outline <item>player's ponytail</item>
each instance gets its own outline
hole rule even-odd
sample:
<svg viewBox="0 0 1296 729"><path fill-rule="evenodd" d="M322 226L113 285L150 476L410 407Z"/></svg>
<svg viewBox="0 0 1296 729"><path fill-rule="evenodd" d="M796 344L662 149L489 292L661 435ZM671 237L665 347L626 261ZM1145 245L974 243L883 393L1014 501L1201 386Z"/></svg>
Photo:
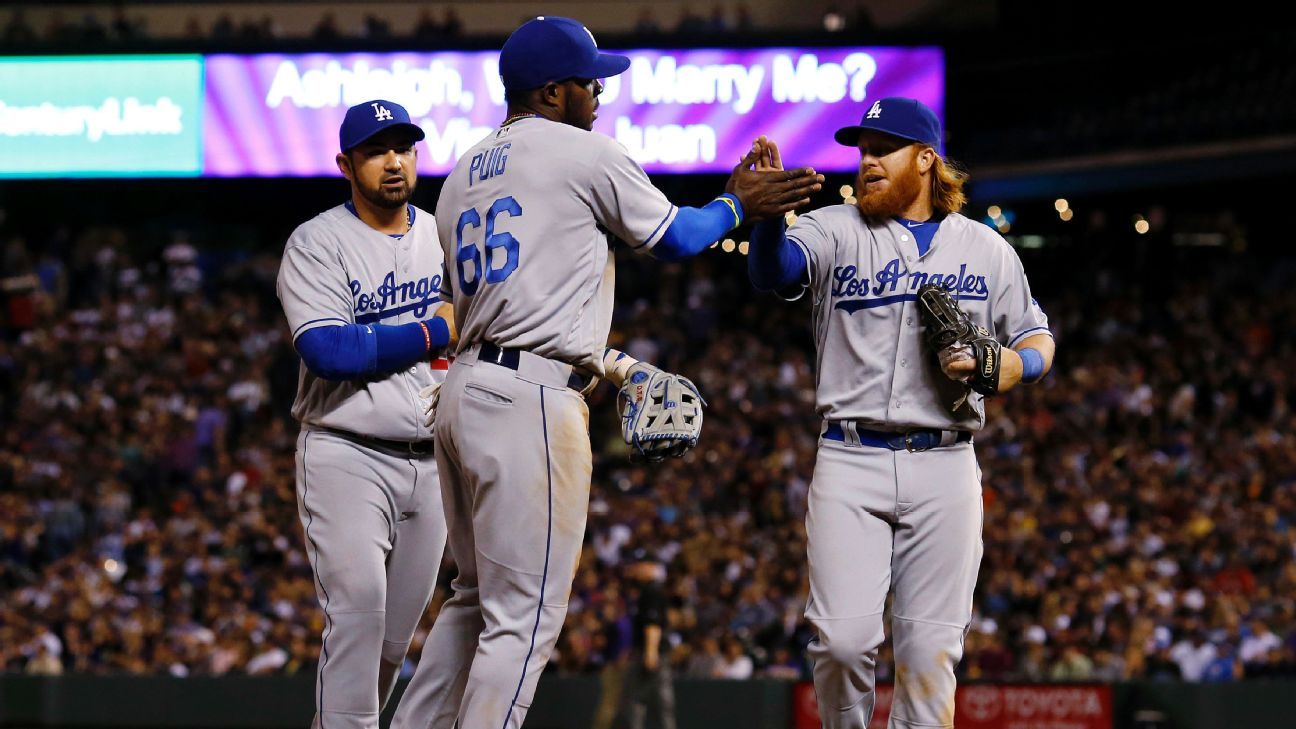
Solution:
<svg viewBox="0 0 1296 729"><path fill-rule="evenodd" d="M959 212L966 203L966 195L963 188L970 175L957 162L938 156L932 168L932 202L933 208L943 214Z"/></svg>

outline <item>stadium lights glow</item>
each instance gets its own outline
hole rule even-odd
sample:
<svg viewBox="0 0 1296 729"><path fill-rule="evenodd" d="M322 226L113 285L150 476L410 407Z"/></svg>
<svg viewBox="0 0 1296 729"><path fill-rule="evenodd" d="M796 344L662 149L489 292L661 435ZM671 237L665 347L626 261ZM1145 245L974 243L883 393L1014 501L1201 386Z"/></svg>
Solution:
<svg viewBox="0 0 1296 729"><path fill-rule="evenodd" d="M842 185L839 190L840 195L844 199L853 196L853 189L851 185Z"/></svg>
<svg viewBox="0 0 1296 729"><path fill-rule="evenodd" d="M1074 216L1074 211L1069 208L1062 211L1058 214L1063 222L1072 220Z"/></svg>
<svg viewBox="0 0 1296 729"><path fill-rule="evenodd" d="M856 204L857 200L854 196L848 196L842 201L846 204L852 205Z"/></svg>
<svg viewBox="0 0 1296 729"><path fill-rule="evenodd" d="M1055 201L1054 205L1056 212L1062 213L1068 210L1069 206L1068 201L1064 198L1060 198Z"/></svg>
<svg viewBox="0 0 1296 729"><path fill-rule="evenodd" d="M997 219L1001 217L1002 211L1000 207L996 205L991 205L987 210L987 216L993 219Z"/></svg>
<svg viewBox="0 0 1296 729"><path fill-rule="evenodd" d="M785 220L788 225L791 225L795 223L797 219L795 212L789 211L785 216Z"/></svg>
<svg viewBox="0 0 1296 729"><path fill-rule="evenodd" d="M750 245L748 241L743 241L738 244L738 252L743 255L748 255Z"/></svg>
<svg viewBox="0 0 1296 729"><path fill-rule="evenodd" d="M721 247L724 252L729 253L733 252L735 248L735 240L727 238L722 242Z"/></svg>
<svg viewBox="0 0 1296 729"><path fill-rule="evenodd" d="M1150 225L1148 221L1140 219L1136 221L1134 226L1137 233L1141 235L1145 234L1149 231Z"/></svg>

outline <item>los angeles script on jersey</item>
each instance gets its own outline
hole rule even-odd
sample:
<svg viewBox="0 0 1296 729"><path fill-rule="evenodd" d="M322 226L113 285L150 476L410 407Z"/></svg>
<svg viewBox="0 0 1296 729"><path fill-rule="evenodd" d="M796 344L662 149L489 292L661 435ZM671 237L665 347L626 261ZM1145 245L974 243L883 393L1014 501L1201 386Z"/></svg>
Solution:
<svg viewBox="0 0 1296 729"><path fill-rule="evenodd" d="M439 293L441 278L440 274L404 282L397 283L394 272L388 272L375 292L363 292L361 282L355 279L350 282L356 324L372 323L412 311L415 316L421 318L431 309L439 305Z"/></svg>
<svg viewBox="0 0 1296 729"><path fill-rule="evenodd" d="M983 301L988 299L987 277L968 270L968 264L961 263L957 272L907 271L902 269L899 258L894 258L871 276L860 277L858 267L854 265L834 267L831 295L836 301L834 307L850 313L860 310L915 300L917 290L925 284L938 284L949 290L960 300Z"/></svg>

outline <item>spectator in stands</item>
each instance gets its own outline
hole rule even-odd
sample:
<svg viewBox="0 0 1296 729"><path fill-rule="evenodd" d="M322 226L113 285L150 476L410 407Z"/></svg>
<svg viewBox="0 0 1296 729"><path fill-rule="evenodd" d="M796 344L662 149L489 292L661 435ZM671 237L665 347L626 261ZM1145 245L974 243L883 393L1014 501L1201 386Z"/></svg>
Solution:
<svg viewBox="0 0 1296 729"><path fill-rule="evenodd" d="M199 16L191 14L186 18L182 35L183 40L194 42L202 41L204 38L204 34Z"/></svg>
<svg viewBox="0 0 1296 729"><path fill-rule="evenodd" d="M752 658L745 653L742 643L737 638L729 637L724 644L723 661L714 677L736 680L744 680L752 677L754 670Z"/></svg>
<svg viewBox="0 0 1296 729"><path fill-rule="evenodd" d="M726 34L730 32L732 28L724 8L720 3L713 4L710 16L706 24L706 32L713 34Z"/></svg>
<svg viewBox="0 0 1296 729"><path fill-rule="evenodd" d="M16 288L0 296L0 568L0 668L19 672L49 668L37 636L57 637L61 652L45 647L67 673L136 671L175 675L312 671L321 625L292 496L292 432L284 406L295 388L296 356L274 313L274 253L219 265L192 239L167 234L145 244L142 231L98 226L67 234L65 242L21 239L0 229L4 278L27 277L28 326L12 327ZM962 669L968 677L1048 680L1053 667L1070 679L1087 657L1094 679L1230 677L1234 649L1246 677L1296 674L1296 563L1290 559L1296 523L1296 386L1285 364L1296 351L1296 266L1241 259L1167 282L1154 310L1136 300L1141 272L1063 259L1029 264L1057 299L1044 302L1072 354L1041 388L989 403L987 432L978 438L986 488L985 571ZM735 674L791 676L804 662L804 506L817 433L813 415L790 407L813 388L812 354L801 341L774 348L759 332L797 325L746 294L745 284L704 259L712 274L667 270L648 279L635 261L619 262L625 287L616 336L694 378L711 403L703 448L651 470L627 463L607 390L596 390L590 403L596 458L589 534L555 667L569 673L597 673L616 658L631 634L623 555L641 550L667 566L665 640L676 669L691 677ZM645 314L686 276L697 294L673 310L675 338ZM1047 283L1047 276L1109 282L1081 295ZM56 266L41 268L46 246L64 246ZM1220 362L1213 353L1237 350L1248 356ZM878 676L890 675L889 654L881 654Z"/></svg>
<svg viewBox="0 0 1296 729"><path fill-rule="evenodd" d="M692 6L685 4L681 8L674 32L679 35L698 35L706 32L708 25L707 20L697 14Z"/></svg>
<svg viewBox="0 0 1296 729"><path fill-rule="evenodd" d="M97 14L92 12L85 12L82 17L80 32L80 40L86 43L91 44L102 43L108 39L108 30L99 18Z"/></svg>
<svg viewBox="0 0 1296 729"><path fill-rule="evenodd" d="M0 36L6 44L18 45L31 43L37 40L36 33L27 20L23 8L15 8L11 13L9 21Z"/></svg>
<svg viewBox="0 0 1296 729"><path fill-rule="evenodd" d="M46 643L38 643L35 648L35 654L28 661L25 669L26 673L33 675L45 675L49 676L58 675L63 672L63 667L58 657L52 653Z"/></svg>
<svg viewBox="0 0 1296 729"><path fill-rule="evenodd" d="M1069 641L1064 643L1061 649L1061 653L1054 662L1049 671L1049 680L1064 682L1079 682L1091 680L1094 668L1092 659L1084 653L1076 642Z"/></svg>
<svg viewBox="0 0 1296 729"><path fill-rule="evenodd" d="M660 25L657 21L652 7L646 6L641 10L634 27L634 31L636 35L647 36L656 35L661 33L662 29Z"/></svg>
<svg viewBox="0 0 1296 729"><path fill-rule="evenodd" d="M689 658L685 671L686 676L694 678L715 678L722 674L726 662L720 651L719 642L714 636L707 636L702 639L700 646L696 648Z"/></svg>
<svg viewBox="0 0 1296 729"><path fill-rule="evenodd" d="M227 41L233 39L237 33L237 29L234 21L232 17L229 13L223 13L213 24L210 35L211 39L217 41Z"/></svg>
<svg viewBox="0 0 1296 729"><path fill-rule="evenodd" d="M375 40L388 40L391 36L391 29L388 21L373 13L365 14L363 35L366 39Z"/></svg>
<svg viewBox="0 0 1296 729"><path fill-rule="evenodd" d="M457 12L453 6L447 6L444 12L441 27L441 31L444 36L448 38L457 38L464 35L464 25Z"/></svg>
<svg viewBox="0 0 1296 729"><path fill-rule="evenodd" d="M314 40L321 41L334 41L342 38L342 33L338 26L336 17L334 13L328 11L320 20L314 28L311 35Z"/></svg>
<svg viewBox="0 0 1296 729"><path fill-rule="evenodd" d="M764 677L782 680L797 681L807 677L808 672L804 662L795 657L787 647L780 646L776 648L768 664L760 673Z"/></svg>
<svg viewBox="0 0 1296 729"><path fill-rule="evenodd" d="M1125 680L1127 676L1125 663L1119 654L1115 652L1107 641L1102 641L1094 648L1093 669L1091 678L1096 681L1106 682L1110 683Z"/></svg>
<svg viewBox="0 0 1296 729"><path fill-rule="evenodd" d="M125 6L119 3L114 6L112 19L109 25L109 32L112 39L121 42L128 42L138 40L144 37L143 28L144 21L143 17L132 19L127 16Z"/></svg>
<svg viewBox="0 0 1296 729"><path fill-rule="evenodd" d="M749 5L745 2L740 2L737 7L734 30L738 33L743 34L750 33L756 30L756 24Z"/></svg>
<svg viewBox="0 0 1296 729"><path fill-rule="evenodd" d="M446 35L440 23L435 20L430 7L425 7L421 9L412 34L415 40L428 43L443 40Z"/></svg>
<svg viewBox="0 0 1296 729"><path fill-rule="evenodd" d="M1178 666L1183 679L1189 681L1201 681L1206 668L1217 658L1217 648L1207 640L1205 631L1195 619L1188 624L1185 637L1171 647L1169 656Z"/></svg>

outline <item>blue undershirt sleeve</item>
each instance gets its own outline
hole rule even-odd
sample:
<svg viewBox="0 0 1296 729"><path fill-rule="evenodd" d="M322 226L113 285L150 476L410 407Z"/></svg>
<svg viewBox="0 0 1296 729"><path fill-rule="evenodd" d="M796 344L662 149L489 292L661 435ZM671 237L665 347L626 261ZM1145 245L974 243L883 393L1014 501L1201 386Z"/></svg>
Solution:
<svg viewBox="0 0 1296 729"><path fill-rule="evenodd" d="M301 334L295 342L296 348L309 370L321 379L337 381L362 378L393 372L428 358L430 352L445 346L449 339L448 327L442 319L435 318L422 323L416 322L400 325L351 325L316 327ZM424 334L424 323L427 327L427 335Z"/></svg>
<svg viewBox="0 0 1296 729"><path fill-rule="evenodd" d="M754 226L751 239L748 260L749 277L756 288L765 291L781 291L795 284L806 284L808 268L805 254L799 246L789 241L785 234L785 221L781 219L770 221L761 221Z"/></svg>
<svg viewBox="0 0 1296 729"><path fill-rule="evenodd" d="M652 255L663 261L676 261L696 255L717 241L726 233L741 224L743 214L742 207L736 196L725 193L701 208L681 207L658 243L652 250Z"/></svg>

